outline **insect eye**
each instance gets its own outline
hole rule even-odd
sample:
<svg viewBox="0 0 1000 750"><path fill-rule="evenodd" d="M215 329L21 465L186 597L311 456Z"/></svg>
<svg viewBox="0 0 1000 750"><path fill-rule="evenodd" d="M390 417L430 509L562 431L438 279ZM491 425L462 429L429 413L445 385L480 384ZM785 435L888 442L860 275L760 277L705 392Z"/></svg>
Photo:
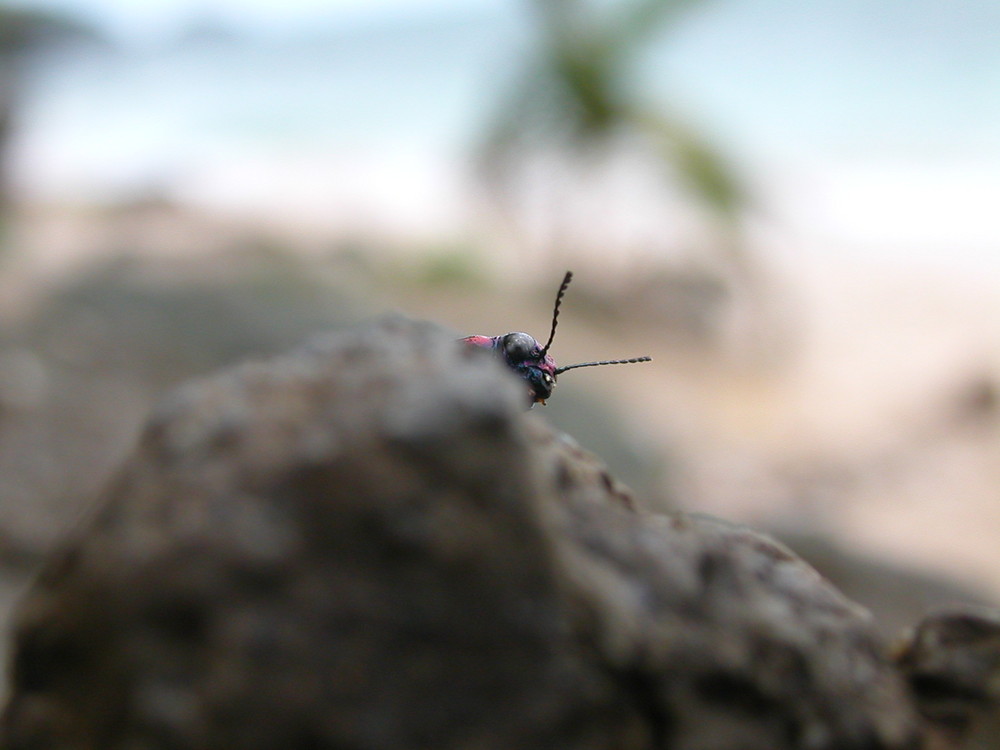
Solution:
<svg viewBox="0 0 1000 750"><path fill-rule="evenodd" d="M528 334L519 332L506 334L503 338L503 347L504 353L509 362L515 363L519 363L530 358L534 351L538 349L538 342Z"/></svg>

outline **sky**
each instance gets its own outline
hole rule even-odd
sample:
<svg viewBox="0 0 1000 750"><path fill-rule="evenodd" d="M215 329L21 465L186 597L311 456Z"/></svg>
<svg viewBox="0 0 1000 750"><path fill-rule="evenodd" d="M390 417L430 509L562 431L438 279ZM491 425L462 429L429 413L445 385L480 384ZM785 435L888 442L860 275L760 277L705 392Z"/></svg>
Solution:
<svg viewBox="0 0 1000 750"><path fill-rule="evenodd" d="M454 9L487 7L499 5L504 0L138 0L12 0L12 4L22 7L62 10L95 22L123 38L153 37L183 26L192 20L208 19L221 21L249 29L298 25L321 19L333 22L425 13Z"/></svg>

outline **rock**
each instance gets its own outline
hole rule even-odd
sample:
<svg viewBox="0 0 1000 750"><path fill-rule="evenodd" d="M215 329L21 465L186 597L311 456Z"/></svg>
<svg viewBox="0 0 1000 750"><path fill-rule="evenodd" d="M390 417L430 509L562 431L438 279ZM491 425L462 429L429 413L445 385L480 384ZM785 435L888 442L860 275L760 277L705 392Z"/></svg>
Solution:
<svg viewBox="0 0 1000 750"><path fill-rule="evenodd" d="M49 559L18 613L10 695L0 726L0 748L125 749L518 749L869 750L914 748L913 717L900 679L885 661L871 620L786 548L752 531L710 519L645 513L597 459L523 409L523 384L483 352L470 351L430 326L400 319L337 336L270 362L252 364L180 388L152 417L134 454L89 520Z"/></svg>
<svg viewBox="0 0 1000 750"><path fill-rule="evenodd" d="M910 684L920 714L927 726L928 748L932 750L1000 750L1000 610L967 607L936 612L925 617L900 644L896 659L898 666Z"/></svg>

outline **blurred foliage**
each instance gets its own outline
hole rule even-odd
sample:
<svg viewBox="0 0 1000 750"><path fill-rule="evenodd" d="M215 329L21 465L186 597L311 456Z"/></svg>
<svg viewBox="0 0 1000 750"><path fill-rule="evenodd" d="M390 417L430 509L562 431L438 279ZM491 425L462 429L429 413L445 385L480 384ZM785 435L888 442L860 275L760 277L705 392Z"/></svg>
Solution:
<svg viewBox="0 0 1000 750"><path fill-rule="evenodd" d="M48 11L0 5L0 58L6 65L13 58L33 53L45 48L68 42L99 39L97 32L83 23L69 16Z"/></svg>
<svg viewBox="0 0 1000 750"><path fill-rule="evenodd" d="M483 281L483 262L474 249L461 245L451 247L433 248L427 250L419 256L419 265L416 272L417 281L435 287L444 285L479 286Z"/></svg>
<svg viewBox="0 0 1000 750"><path fill-rule="evenodd" d="M731 221L745 204L745 194L732 170L712 145L675 113L667 113L646 101L635 85L637 59L655 34L669 29L706 0L628 0L611 4L576 0L531 0L538 36L537 51L499 108L499 115L488 131L482 151L482 167L488 180L500 184L522 151L540 143L564 147L578 154L611 144L620 134L639 135L661 155L665 169L685 182L696 197L722 219Z"/></svg>
<svg viewBox="0 0 1000 750"><path fill-rule="evenodd" d="M241 358L280 352L312 334L353 323L364 317L368 309L361 290L341 289L325 282L322 274L299 267L286 256L262 253L242 258L236 275L206 274L205 279L162 277L139 264L122 260L98 266L55 293L44 308L14 335L21 345L33 347L44 359L82 370L116 370L135 373L162 386Z"/></svg>
<svg viewBox="0 0 1000 750"><path fill-rule="evenodd" d="M0 251L4 251L3 242L9 198L7 183L7 146L11 137L19 91L22 85L22 66L35 55L68 43L86 41L97 41L100 37L95 30L68 16L47 11L0 5Z"/></svg>

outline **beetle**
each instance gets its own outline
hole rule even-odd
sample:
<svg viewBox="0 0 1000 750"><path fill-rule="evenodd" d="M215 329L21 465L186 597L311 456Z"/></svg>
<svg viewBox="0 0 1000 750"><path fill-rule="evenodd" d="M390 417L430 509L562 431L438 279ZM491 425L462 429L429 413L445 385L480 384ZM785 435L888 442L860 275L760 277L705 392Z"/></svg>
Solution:
<svg viewBox="0 0 1000 750"><path fill-rule="evenodd" d="M652 361L652 357L646 356L623 359L586 362L559 367L548 353L555 335L562 299L573 277L572 271L567 271L556 295L549 338L543 347L533 336L523 332L512 332L497 336L470 335L459 340L467 345L492 350L510 368L524 379L528 386L529 409L536 403L545 404L555 388L558 375L569 370L586 367L647 362Z"/></svg>

